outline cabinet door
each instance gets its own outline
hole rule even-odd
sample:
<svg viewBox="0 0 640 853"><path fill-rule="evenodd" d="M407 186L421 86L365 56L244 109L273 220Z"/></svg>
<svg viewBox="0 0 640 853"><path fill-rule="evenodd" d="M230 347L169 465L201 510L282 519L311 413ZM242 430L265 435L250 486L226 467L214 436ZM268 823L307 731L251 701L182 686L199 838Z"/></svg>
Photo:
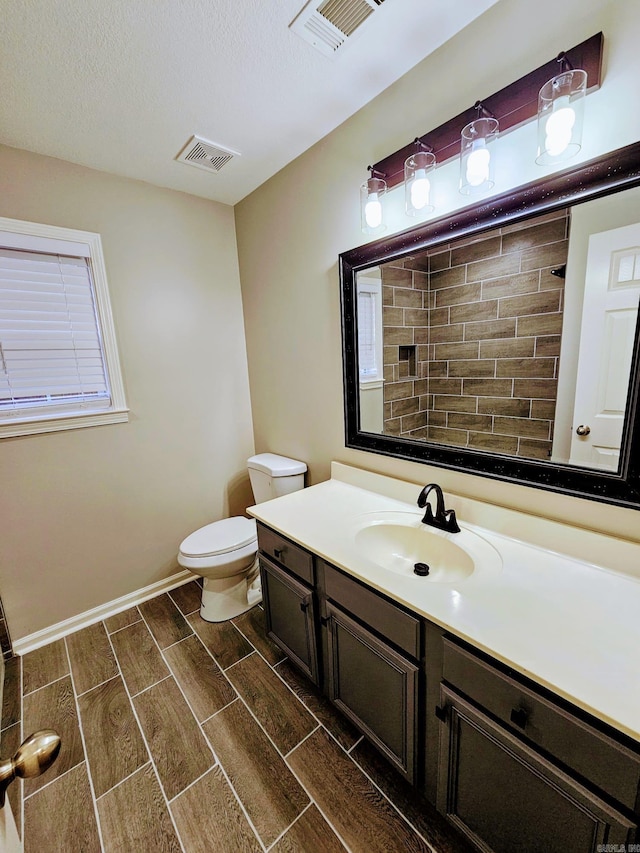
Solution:
<svg viewBox="0 0 640 853"><path fill-rule="evenodd" d="M356 724L410 782L415 782L416 762L417 689L418 667L409 661L331 604L326 603L329 651L328 672L329 696L339 709Z"/></svg>
<svg viewBox="0 0 640 853"><path fill-rule="evenodd" d="M319 671L316 638L316 621L313 600L313 591L262 556L260 560L262 589L266 620L267 634L315 684L319 684Z"/></svg>
<svg viewBox="0 0 640 853"><path fill-rule="evenodd" d="M621 851L634 836L635 825L618 812L529 747L507 730L443 685L439 715L443 720L440 743L440 762L438 780L438 808L479 850L494 853L595 853L599 845L620 845Z"/></svg>

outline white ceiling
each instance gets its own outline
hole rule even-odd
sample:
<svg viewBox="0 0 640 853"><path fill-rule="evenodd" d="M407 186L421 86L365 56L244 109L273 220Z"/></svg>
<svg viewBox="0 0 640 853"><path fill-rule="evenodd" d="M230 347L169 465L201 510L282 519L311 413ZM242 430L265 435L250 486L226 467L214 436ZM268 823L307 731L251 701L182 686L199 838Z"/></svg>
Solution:
<svg viewBox="0 0 640 853"><path fill-rule="evenodd" d="M0 33L0 143L231 204L237 202L337 126L498 0L386 0L334 59L328 59L288 28L305 0L21 0L3 0ZM240 153L217 174L176 162L175 158L193 133Z"/></svg>

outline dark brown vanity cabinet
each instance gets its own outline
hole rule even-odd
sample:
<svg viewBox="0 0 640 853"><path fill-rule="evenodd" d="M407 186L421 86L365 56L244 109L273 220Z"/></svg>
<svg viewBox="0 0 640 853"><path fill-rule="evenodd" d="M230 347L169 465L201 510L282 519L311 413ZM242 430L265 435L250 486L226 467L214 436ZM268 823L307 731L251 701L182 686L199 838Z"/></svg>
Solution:
<svg viewBox="0 0 640 853"><path fill-rule="evenodd" d="M314 580L313 559L312 555L285 539L260 526L259 533L261 579L267 634L285 653L316 685L320 685L320 670L317 641L317 604L313 584ZM263 546L275 555L285 556L281 564L265 556Z"/></svg>
<svg viewBox="0 0 640 853"><path fill-rule="evenodd" d="M320 560L324 594L321 604L322 621L326 628L326 684L329 698L367 737L409 782L416 783L419 710L419 690L420 620L381 596Z"/></svg>
<svg viewBox="0 0 640 853"><path fill-rule="evenodd" d="M637 806L640 766L639 756L474 655L445 638L443 676L437 713L441 721L437 807L479 850L494 853L596 853L599 845L619 845L623 849L636 838L636 821L632 815Z"/></svg>

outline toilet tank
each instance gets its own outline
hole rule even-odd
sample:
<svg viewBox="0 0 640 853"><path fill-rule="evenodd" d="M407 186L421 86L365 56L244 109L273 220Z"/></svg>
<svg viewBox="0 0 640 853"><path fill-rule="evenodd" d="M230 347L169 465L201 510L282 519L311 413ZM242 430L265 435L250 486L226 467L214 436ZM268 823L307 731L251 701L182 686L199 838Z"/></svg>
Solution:
<svg viewBox="0 0 640 853"><path fill-rule="evenodd" d="M252 490L256 504L299 490L304 487L304 475L308 468L305 463L272 453L263 453L251 457L247 462Z"/></svg>

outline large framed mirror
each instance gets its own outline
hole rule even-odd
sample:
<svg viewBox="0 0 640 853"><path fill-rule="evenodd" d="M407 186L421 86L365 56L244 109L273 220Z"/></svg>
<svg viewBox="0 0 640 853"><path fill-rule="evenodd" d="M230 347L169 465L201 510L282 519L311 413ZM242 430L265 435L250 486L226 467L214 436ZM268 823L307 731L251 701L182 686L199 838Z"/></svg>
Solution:
<svg viewBox="0 0 640 853"><path fill-rule="evenodd" d="M343 253L339 260L342 294L343 353L346 445L355 448L640 509L640 142L604 156L411 229Z"/></svg>

